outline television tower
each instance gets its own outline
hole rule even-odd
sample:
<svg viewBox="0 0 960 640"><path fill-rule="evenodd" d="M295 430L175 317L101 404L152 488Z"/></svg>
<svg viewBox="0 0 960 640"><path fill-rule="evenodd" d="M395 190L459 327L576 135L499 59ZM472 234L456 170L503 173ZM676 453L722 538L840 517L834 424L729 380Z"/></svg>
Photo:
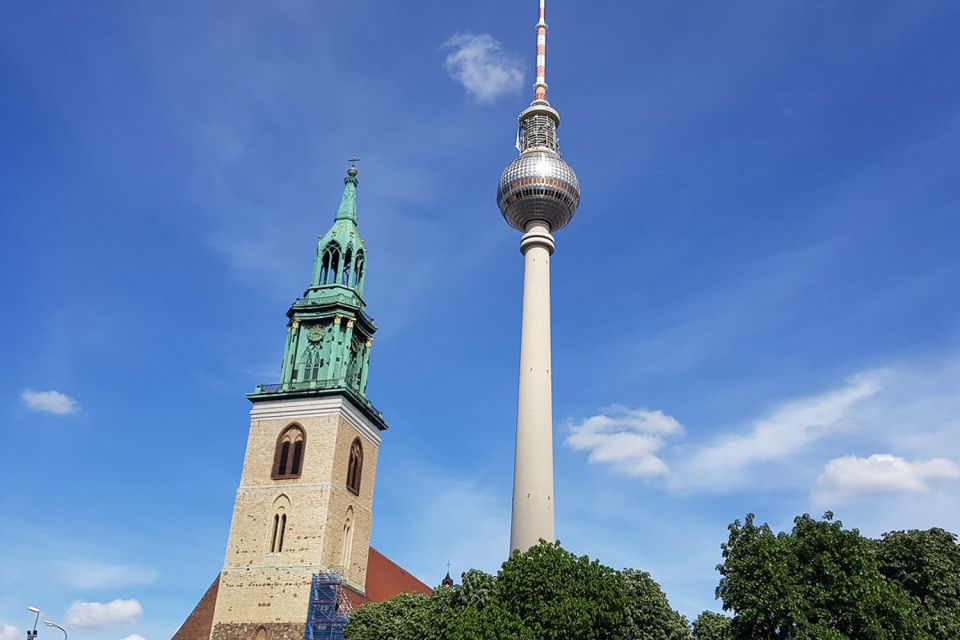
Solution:
<svg viewBox="0 0 960 640"><path fill-rule="evenodd" d="M511 550L525 551L542 540L555 541L552 410L550 307L550 259L555 247L553 232L565 226L572 218L580 202L580 185L575 173L560 155L556 131L560 123L560 115L547 101L545 0L540 0L540 16L537 25L537 76L532 104L520 113L517 145L520 155L502 172L497 193L498 205L507 223L523 233L519 247L525 260L513 503L511 533Z"/></svg>

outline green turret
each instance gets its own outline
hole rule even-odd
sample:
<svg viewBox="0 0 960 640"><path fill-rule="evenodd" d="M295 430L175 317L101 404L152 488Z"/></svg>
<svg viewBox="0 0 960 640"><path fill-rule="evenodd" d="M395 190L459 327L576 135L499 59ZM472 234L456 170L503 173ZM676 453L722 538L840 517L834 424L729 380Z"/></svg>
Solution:
<svg viewBox="0 0 960 640"><path fill-rule="evenodd" d="M247 396L254 402L285 397L310 397L341 393L348 394L385 429L382 416L365 397L371 350L376 326L364 310L366 304L364 300L366 249L357 229L357 168L351 165L347 172L342 200L331 229L319 239L310 284L303 296L295 301L287 312L288 330L279 384L258 385L255 391Z"/></svg>

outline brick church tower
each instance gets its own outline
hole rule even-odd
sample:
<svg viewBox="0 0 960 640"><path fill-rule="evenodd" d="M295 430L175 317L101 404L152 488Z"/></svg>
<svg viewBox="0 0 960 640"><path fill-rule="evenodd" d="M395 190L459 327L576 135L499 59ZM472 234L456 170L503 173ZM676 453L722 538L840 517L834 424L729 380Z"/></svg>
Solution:
<svg viewBox="0 0 960 640"><path fill-rule="evenodd" d="M305 638L314 577L335 575L350 604L386 599L403 591L430 591L424 585L370 547L373 493L381 434L387 427L382 415L365 397L375 324L364 310L366 248L357 231L357 168L349 167L342 200L331 229L319 239L310 285L288 310L286 342L279 384L258 385L248 397L253 404L246 452L222 572L174 639L200 640L301 640Z"/></svg>

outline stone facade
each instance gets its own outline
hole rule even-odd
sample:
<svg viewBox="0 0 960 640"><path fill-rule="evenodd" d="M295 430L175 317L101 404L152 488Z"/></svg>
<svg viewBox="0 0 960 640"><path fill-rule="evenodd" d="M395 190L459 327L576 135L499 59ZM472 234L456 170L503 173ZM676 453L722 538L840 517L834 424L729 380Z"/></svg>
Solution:
<svg viewBox="0 0 960 640"><path fill-rule="evenodd" d="M380 437L378 428L344 393L311 398L292 398L254 402L249 437L214 614L211 640L251 640L262 626L270 640L301 640L304 633L312 575L332 570L342 574L346 584L364 593L372 518L372 501ZM291 424L299 426L306 435L300 476L295 479L272 479L278 438ZM359 496L347 489L347 472L352 444L359 438L364 453ZM279 513L286 517L282 551L273 551L275 518Z"/></svg>
<svg viewBox="0 0 960 640"><path fill-rule="evenodd" d="M262 624L252 623L222 623L215 626L210 638L214 640L234 640L238 639L259 640L304 640L305 622L300 624L290 623L266 623Z"/></svg>

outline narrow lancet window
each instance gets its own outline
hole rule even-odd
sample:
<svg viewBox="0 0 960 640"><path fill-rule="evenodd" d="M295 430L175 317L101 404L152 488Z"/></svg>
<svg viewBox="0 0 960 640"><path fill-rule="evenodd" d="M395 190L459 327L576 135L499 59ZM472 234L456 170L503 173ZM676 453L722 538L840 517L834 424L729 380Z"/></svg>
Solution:
<svg viewBox="0 0 960 640"><path fill-rule="evenodd" d="M353 511L351 506L347 511L342 532L341 564L342 570L346 573L349 569L352 555L353 537Z"/></svg>
<svg viewBox="0 0 960 640"><path fill-rule="evenodd" d="M292 475L299 475L303 449L303 440L297 440L294 444L293 458L290 471Z"/></svg>
<svg viewBox="0 0 960 640"><path fill-rule="evenodd" d="M271 544L270 549L271 553L276 552L277 548L278 532L279 528L280 516L279 514L275 514L271 539Z"/></svg>
<svg viewBox="0 0 960 640"><path fill-rule="evenodd" d="M363 459L363 452L361 443L359 437L351 444L350 456L348 464L347 480L346 487L354 494L359 495L360 491L361 480Z"/></svg>
<svg viewBox="0 0 960 640"><path fill-rule="evenodd" d="M342 271L341 280L341 284L348 285L350 284L350 277L352 257L352 248L348 247L346 252L343 266Z"/></svg>

